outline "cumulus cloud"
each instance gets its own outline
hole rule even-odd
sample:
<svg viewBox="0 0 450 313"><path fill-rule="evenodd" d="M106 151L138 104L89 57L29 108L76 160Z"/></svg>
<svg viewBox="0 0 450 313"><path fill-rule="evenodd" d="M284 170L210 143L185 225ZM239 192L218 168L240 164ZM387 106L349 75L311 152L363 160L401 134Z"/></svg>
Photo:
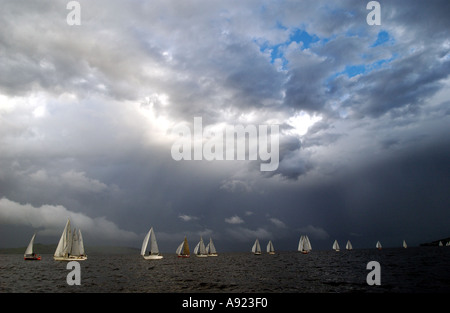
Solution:
<svg viewBox="0 0 450 313"><path fill-rule="evenodd" d="M85 236L91 238L102 238L107 240L116 239L125 241L129 240L133 240L137 238L136 234L132 232L120 229L116 224L103 217L92 218L84 214L71 211L60 205L44 205L37 207L30 204L23 204L12 201L4 197L0 198L0 223L5 224L9 224L23 226L30 226L35 229L39 230L40 234L47 235L57 235L61 233L68 218L71 220L73 226L81 229Z"/></svg>
<svg viewBox="0 0 450 313"><path fill-rule="evenodd" d="M225 222L231 224L240 224L244 223L244 220L238 216L236 215L233 216L229 218L225 218Z"/></svg>

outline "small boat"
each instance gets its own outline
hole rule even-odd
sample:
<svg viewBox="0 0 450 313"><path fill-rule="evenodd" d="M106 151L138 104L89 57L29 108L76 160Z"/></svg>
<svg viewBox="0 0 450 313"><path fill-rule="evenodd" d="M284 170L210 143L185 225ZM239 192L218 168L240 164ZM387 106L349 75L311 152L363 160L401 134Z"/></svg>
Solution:
<svg viewBox="0 0 450 313"><path fill-rule="evenodd" d="M298 251L302 252L304 254L310 253L308 252L312 250L312 247L309 239L307 235L301 235L299 242L298 249Z"/></svg>
<svg viewBox="0 0 450 313"><path fill-rule="evenodd" d="M218 256L216 249L214 245L211 237L210 236L210 240L207 246L206 245L206 249L208 256Z"/></svg>
<svg viewBox="0 0 450 313"><path fill-rule="evenodd" d="M72 232L70 221L70 219L68 219L54 254L54 260L59 261L82 261L87 259L87 255L85 253L82 235L80 229L78 229L78 233L75 229Z"/></svg>
<svg viewBox="0 0 450 313"><path fill-rule="evenodd" d="M186 237L185 237L183 242L179 245L176 251L177 256L183 258L189 258L190 254L190 252L188 242Z"/></svg>
<svg viewBox="0 0 450 313"><path fill-rule="evenodd" d="M208 256L205 245L204 244L202 237L201 236L200 240L194 249L194 254L198 257L206 257Z"/></svg>
<svg viewBox="0 0 450 313"><path fill-rule="evenodd" d="M443 246L442 240L441 242L440 240L438 245L440 246Z"/></svg>
<svg viewBox="0 0 450 313"><path fill-rule="evenodd" d="M353 248L351 242L348 240L346 244L346 249L348 250L352 250Z"/></svg>
<svg viewBox="0 0 450 313"><path fill-rule="evenodd" d="M34 253L33 249L35 236L37 234L33 234L33 235L27 248L24 254L24 260L41 260L41 256Z"/></svg>
<svg viewBox="0 0 450 313"><path fill-rule="evenodd" d="M273 244L270 240L267 245L266 250L268 254L273 254L271 255L275 254L275 252Z"/></svg>
<svg viewBox="0 0 450 313"><path fill-rule="evenodd" d="M403 240L403 245L402 243L403 247L403 248L407 248L407 245L405 240Z"/></svg>
<svg viewBox="0 0 450 313"><path fill-rule="evenodd" d="M159 252L155 234L153 230L153 228L151 228L145 237L142 246L141 250L141 254L145 260L151 260L162 259L163 257ZM146 255L146 251L149 240L150 242L150 250L148 255Z"/></svg>
<svg viewBox="0 0 450 313"><path fill-rule="evenodd" d="M338 243L337 240L335 240L332 247L333 249L334 250L338 252L339 250L340 252L340 248Z"/></svg>
<svg viewBox="0 0 450 313"><path fill-rule="evenodd" d="M254 255L261 255L261 249L260 244L258 239L257 238L253 246L252 247L252 251Z"/></svg>
<svg viewBox="0 0 450 313"><path fill-rule="evenodd" d="M382 248L380 241L377 241L376 246L377 249L379 250L383 249Z"/></svg>

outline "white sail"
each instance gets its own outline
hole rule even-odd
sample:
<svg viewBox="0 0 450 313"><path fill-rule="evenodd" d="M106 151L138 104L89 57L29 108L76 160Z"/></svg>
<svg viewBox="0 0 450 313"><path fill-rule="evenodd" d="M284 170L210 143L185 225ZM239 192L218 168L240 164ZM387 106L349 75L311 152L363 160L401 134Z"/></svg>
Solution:
<svg viewBox="0 0 450 313"><path fill-rule="evenodd" d="M177 256L178 255L182 255L181 254L183 248L184 242L182 242L178 247L176 251Z"/></svg>
<svg viewBox="0 0 450 313"><path fill-rule="evenodd" d="M164 258L159 254L159 249L157 244L155 232L154 232L153 228L151 228L145 237L141 248L141 254L144 258L145 259L160 259ZM150 243L149 255L146 256L146 251L149 241Z"/></svg>
<svg viewBox="0 0 450 313"><path fill-rule="evenodd" d="M65 227L61 236L57 247L54 254L55 257L62 257L66 256L69 252L70 250L70 246L72 241L70 227L70 220L68 219L66 223Z"/></svg>
<svg viewBox="0 0 450 313"><path fill-rule="evenodd" d="M351 242L348 240L346 245L346 249L348 250L352 250L353 249L352 246Z"/></svg>
<svg viewBox="0 0 450 313"><path fill-rule="evenodd" d="M340 249L339 245L336 239L333 244L333 250L337 251L341 250Z"/></svg>
<svg viewBox="0 0 450 313"><path fill-rule="evenodd" d="M80 255L85 255L84 245L82 236L80 228L78 231L79 245L79 249Z"/></svg>
<svg viewBox="0 0 450 313"><path fill-rule="evenodd" d="M376 246L376 248L381 249L382 247L380 241L377 241Z"/></svg>
<svg viewBox="0 0 450 313"><path fill-rule="evenodd" d="M37 234L33 234L32 238L31 238L30 242L25 251L24 256L31 255L33 254L33 248L35 236Z"/></svg>
<svg viewBox="0 0 450 313"><path fill-rule="evenodd" d="M298 251L300 251L304 253L307 253L312 250L312 247L309 239L307 235L301 235L298 246Z"/></svg>
<svg viewBox="0 0 450 313"><path fill-rule="evenodd" d="M407 248L407 245L405 240L403 240L403 247L406 248Z"/></svg>
<svg viewBox="0 0 450 313"><path fill-rule="evenodd" d="M275 252L273 244L271 241L269 241L266 248L267 253L272 254L276 253Z"/></svg>
<svg viewBox="0 0 450 313"><path fill-rule="evenodd" d="M212 240L212 238L210 238L210 240L207 246L206 247L206 253L210 256L217 256L217 252Z"/></svg>
<svg viewBox="0 0 450 313"><path fill-rule="evenodd" d="M141 255L144 256L145 254L148 243L150 237L150 233L151 231L150 229L144 238L141 249Z"/></svg>
<svg viewBox="0 0 450 313"><path fill-rule="evenodd" d="M253 246L252 247L252 252L255 254L261 254L261 249L260 244L258 239L257 238Z"/></svg>
<svg viewBox="0 0 450 313"><path fill-rule="evenodd" d="M200 240L194 249L194 254L197 256L207 256L206 248L203 241L202 236Z"/></svg>
<svg viewBox="0 0 450 313"><path fill-rule="evenodd" d="M80 251L79 246L80 248L79 242L78 233L75 228L72 236L72 248L70 252L70 255L75 256L81 256Z"/></svg>

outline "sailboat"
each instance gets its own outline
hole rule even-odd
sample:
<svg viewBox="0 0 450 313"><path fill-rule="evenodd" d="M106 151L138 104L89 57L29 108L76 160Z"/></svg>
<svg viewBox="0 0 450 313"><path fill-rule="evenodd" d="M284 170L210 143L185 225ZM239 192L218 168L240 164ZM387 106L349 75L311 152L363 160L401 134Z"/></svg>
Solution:
<svg viewBox="0 0 450 313"><path fill-rule="evenodd" d="M299 242L298 249L298 251L302 252L304 254L310 253L308 252L312 250L312 247L309 239L307 235L301 235Z"/></svg>
<svg viewBox="0 0 450 313"><path fill-rule="evenodd" d="M190 256L190 252L188 242L186 237L185 237L183 242L179 245L176 251L176 254L179 256L177 257L187 258Z"/></svg>
<svg viewBox="0 0 450 313"><path fill-rule="evenodd" d="M333 250L338 251L336 252L340 251L340 248L338 243L336 239L333 244Z"/></svg>
<svg viewBox="0 0 450 313"><path fill-rule="evenodd" d="M266 248L267 252L267 253L271 254L275 254L275 252L273 244L271 241L269 241Z"/></svg>
<svg viewBox="0 0 450 313"><path fill-rule="evenodd" d="M382 248L380 241L377 241L376 246L377 249L381 250Z"/></svg>
<svg viewBox="0 0 450 313"><path fill-rule="evenodd" d="M155 234L153 228L152 226L151 228L145 237L142 246L141 250L141 254L145 260L151 260L162 259L163 257L164 256L160 255L157 243ZM150 248L149 253L150 254L146 255L146 250L149 242L150 240Z"/></svg>
<svg viewBox="0 0 450 313"><path fill-rule="evenodd" d="M70 221L70 219L68 219L54 254L54 260L61 261L74 261L72 260L80 261L88 259L86 253L85 255L83 240L81 233L81 230L76 231L75 228L72 232Z"/></svg>
<svg viewBox="0 0 450 313"><path fill-rule="evenodd" d="M407 245L405 240L403 240L403 248L407 248Z"/></svg>
<svg viewBox="0 0 450 313"><path fill-rule="evenodd" d="M204 244L202 237L201 236L200 240L194 249L194 254L198 257L206 257L208 256L205 245Z"/></svg>
<svg viewBox="0 0 450 313"><path fill-rule="evenodd" d="M208 256L218 256L216 249L214 245L211 237L210 236L210 240L207 246L206 245L206 249Z"/></svg>
<svg viewBox="0 0 450 313"><path fill-rule="evenodd" d="M441 242L440 240L438 245L440 246L443 246L442 240Z"/></svg>
<svg viewBox="0 0 450 313"><path fill-rule="evenodd" d="M347 251L348 250L352 250L353 248L351 243L348 239L346 246Z"/></svg>
<svg viewBox="0 0 450 313"><path fill-rule="evenodd" d="M33 235L25 251L24 256L24 260L41 260L41 256L34 253L33 248L35 236L37 234L33 234Z"/></svg>
<svg viewBox="0 0 450 313"><path fill-rule="evenodd" d="M258 239L256 239L256 240L253 246L252 245L252 250L253 254L257 255L261 255L261 249L260 244Z"/></svg>

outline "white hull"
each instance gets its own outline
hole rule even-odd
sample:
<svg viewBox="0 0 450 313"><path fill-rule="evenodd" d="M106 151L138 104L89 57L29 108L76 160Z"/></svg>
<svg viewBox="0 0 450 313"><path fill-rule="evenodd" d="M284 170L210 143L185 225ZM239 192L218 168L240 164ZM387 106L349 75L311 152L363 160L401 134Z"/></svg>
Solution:
<svg viewBox="0 0 450 313"><path fill-rule="evenodd" d="M215 253L213 254L208 254L208 257L214 256L218 256L219 255Z"/></svg>
<svg viewBox="0 0 450 313"><path fill-rule="evenodd" d="M161 255L147 255L145 256L144 254L143 258L147 260L152 260L163 259L163 256Z"/></svg>
<svg viewBox="0 0 450 313"><path fill-rule="evenodd" d="M198 254L200 255L196 255L196 257L200 257L200 258L204 257L208 257L208 255L204 254Z"/></svg>
<svg viewBox="0 0 450 313"><path fill-rule="evenodd" d="M78 256L62 257L58 257L54 256L54 260L59 261L82 261L87 259L87 256Z"/></svg>
<svg viewBox="0 0 450 313"><path fill-rule="evenodd" d="M261 255L261 252L254 252L254 255Z"/></svg>

